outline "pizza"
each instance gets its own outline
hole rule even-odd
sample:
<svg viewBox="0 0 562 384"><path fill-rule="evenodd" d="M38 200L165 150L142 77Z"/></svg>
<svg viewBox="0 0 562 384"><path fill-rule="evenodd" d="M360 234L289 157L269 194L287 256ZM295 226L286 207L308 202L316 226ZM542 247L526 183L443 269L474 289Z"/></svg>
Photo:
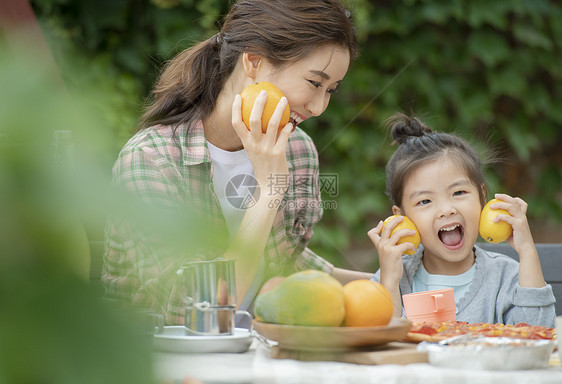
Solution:
<svg viewBox="0 0 562 384"><path fill-rule="evenodd" d="M459 321L445 321L443 322L426 322L414 323L408 333L404 340L415 342L425 341L436 342L452 337L464 334L472 334L473 336L494 337L506 337L520 339L555 339L557 330L543 326L533 326L526 323L520 323L513 325L506 325L499 323L494 324L486 323L470 323Z"/></svg>

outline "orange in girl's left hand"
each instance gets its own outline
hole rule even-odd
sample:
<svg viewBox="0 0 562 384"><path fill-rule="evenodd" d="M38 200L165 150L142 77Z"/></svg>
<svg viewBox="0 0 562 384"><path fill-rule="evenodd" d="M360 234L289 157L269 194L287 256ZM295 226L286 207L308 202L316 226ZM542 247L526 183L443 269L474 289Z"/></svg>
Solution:
<svg viewBox="0 0 562 384"><path fill-rule="evenodd" d="M385 287L379 283L365 279L350 281L343 288L345 303L345 316L344 325L354 327L383 326L387 325L390 321L392 317L394 309L392 297Z"/></svg>
<svg viewBox="0 0 562 384"><path fill-rule="evenodd" d="M410 229L416 232L414 235L404 236L398 240L397 245L407 242L413 243L415 250L419 246L421 239L418 231L414 223L407 217L403 215L403 220L395 226L391 233L391 235L396 231L403 229ZM400 215L393 215L384 220L383 224L383 228L389 222L396 217L402 216ZM404 252L410 256L416 252L409 249Z"/></svg>
<svg viewBox="0 0 562 384"><path fill-rule="evenodd" d="M494 209L490 208L490 205L503 201L493 198L484 207L481 212L479 227L479 232L482 238L487 241L493 243L499 243L508 239L513 234L513 227L508 223L502 220L495 223L494 220L498 214L510 215L509 211L502 209Z"/></svg>
<svg viewBox="0 0 562 384"><path fill-rule="evenodd" d="M261 81L252 84L244 88L240 95L242 99L242 119L249 131L250 129L250 115L256 99L262 90L267 91L267 100L262 115L262 132L266 133L269 121L274 112L279 101L284 95L281 90L272 83ZM278 130L281 130L289 122L290 116L290 109L287 104L280 121Z"/></svg>

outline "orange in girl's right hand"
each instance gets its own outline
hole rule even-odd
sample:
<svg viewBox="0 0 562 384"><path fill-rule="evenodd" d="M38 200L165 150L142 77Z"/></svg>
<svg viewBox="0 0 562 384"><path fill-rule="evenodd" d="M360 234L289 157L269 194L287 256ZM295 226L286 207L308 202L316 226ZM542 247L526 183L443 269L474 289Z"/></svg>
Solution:
<svg viewBox="0 0 562 384"><path fill-rule="evenodd" d="M403 220L395 226L391 233L391 235L396 231L404 229L408 229L413 230L417 233L413 234L415 235L403 236L398 240L397 245L402 243L409 242L413 244L415 249L419 246L421 239L418 231L414 223L406 216L403 216ZM389 222L396 217L402 216L401 215L393 215L384 220L383 224L383 228ZM416 252L409 249L404 252L411 256Z"/></svg>

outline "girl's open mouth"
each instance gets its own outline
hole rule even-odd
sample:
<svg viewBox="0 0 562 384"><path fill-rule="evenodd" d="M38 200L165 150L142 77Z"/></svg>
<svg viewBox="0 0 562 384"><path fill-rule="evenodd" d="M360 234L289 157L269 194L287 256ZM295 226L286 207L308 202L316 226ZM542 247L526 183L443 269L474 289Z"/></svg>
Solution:
<svg viewBox="0 0 562 384"><path fill-rule="evenodd" d="M438 233L438 237L445 246L452 249L456 249L462 247L464 238L464 231L463 227L459 224L454 224L449 226L441 228Z"/></svg>

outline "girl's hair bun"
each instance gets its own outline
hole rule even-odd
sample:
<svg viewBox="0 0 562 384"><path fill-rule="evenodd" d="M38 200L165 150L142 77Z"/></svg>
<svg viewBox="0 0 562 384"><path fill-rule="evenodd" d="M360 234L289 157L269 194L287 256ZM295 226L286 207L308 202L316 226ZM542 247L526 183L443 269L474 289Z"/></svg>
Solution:
<svg viewBox="0 0 562 384"><path fill-rule="evenodd" d="M402 113L397 113L389 118L387 121L387 126L390 127L391 134L395 143L401 144L411 137L420 137L427 133L431 133L432 131L429 127L422 122L416 117L410 117Z"/></svg>

